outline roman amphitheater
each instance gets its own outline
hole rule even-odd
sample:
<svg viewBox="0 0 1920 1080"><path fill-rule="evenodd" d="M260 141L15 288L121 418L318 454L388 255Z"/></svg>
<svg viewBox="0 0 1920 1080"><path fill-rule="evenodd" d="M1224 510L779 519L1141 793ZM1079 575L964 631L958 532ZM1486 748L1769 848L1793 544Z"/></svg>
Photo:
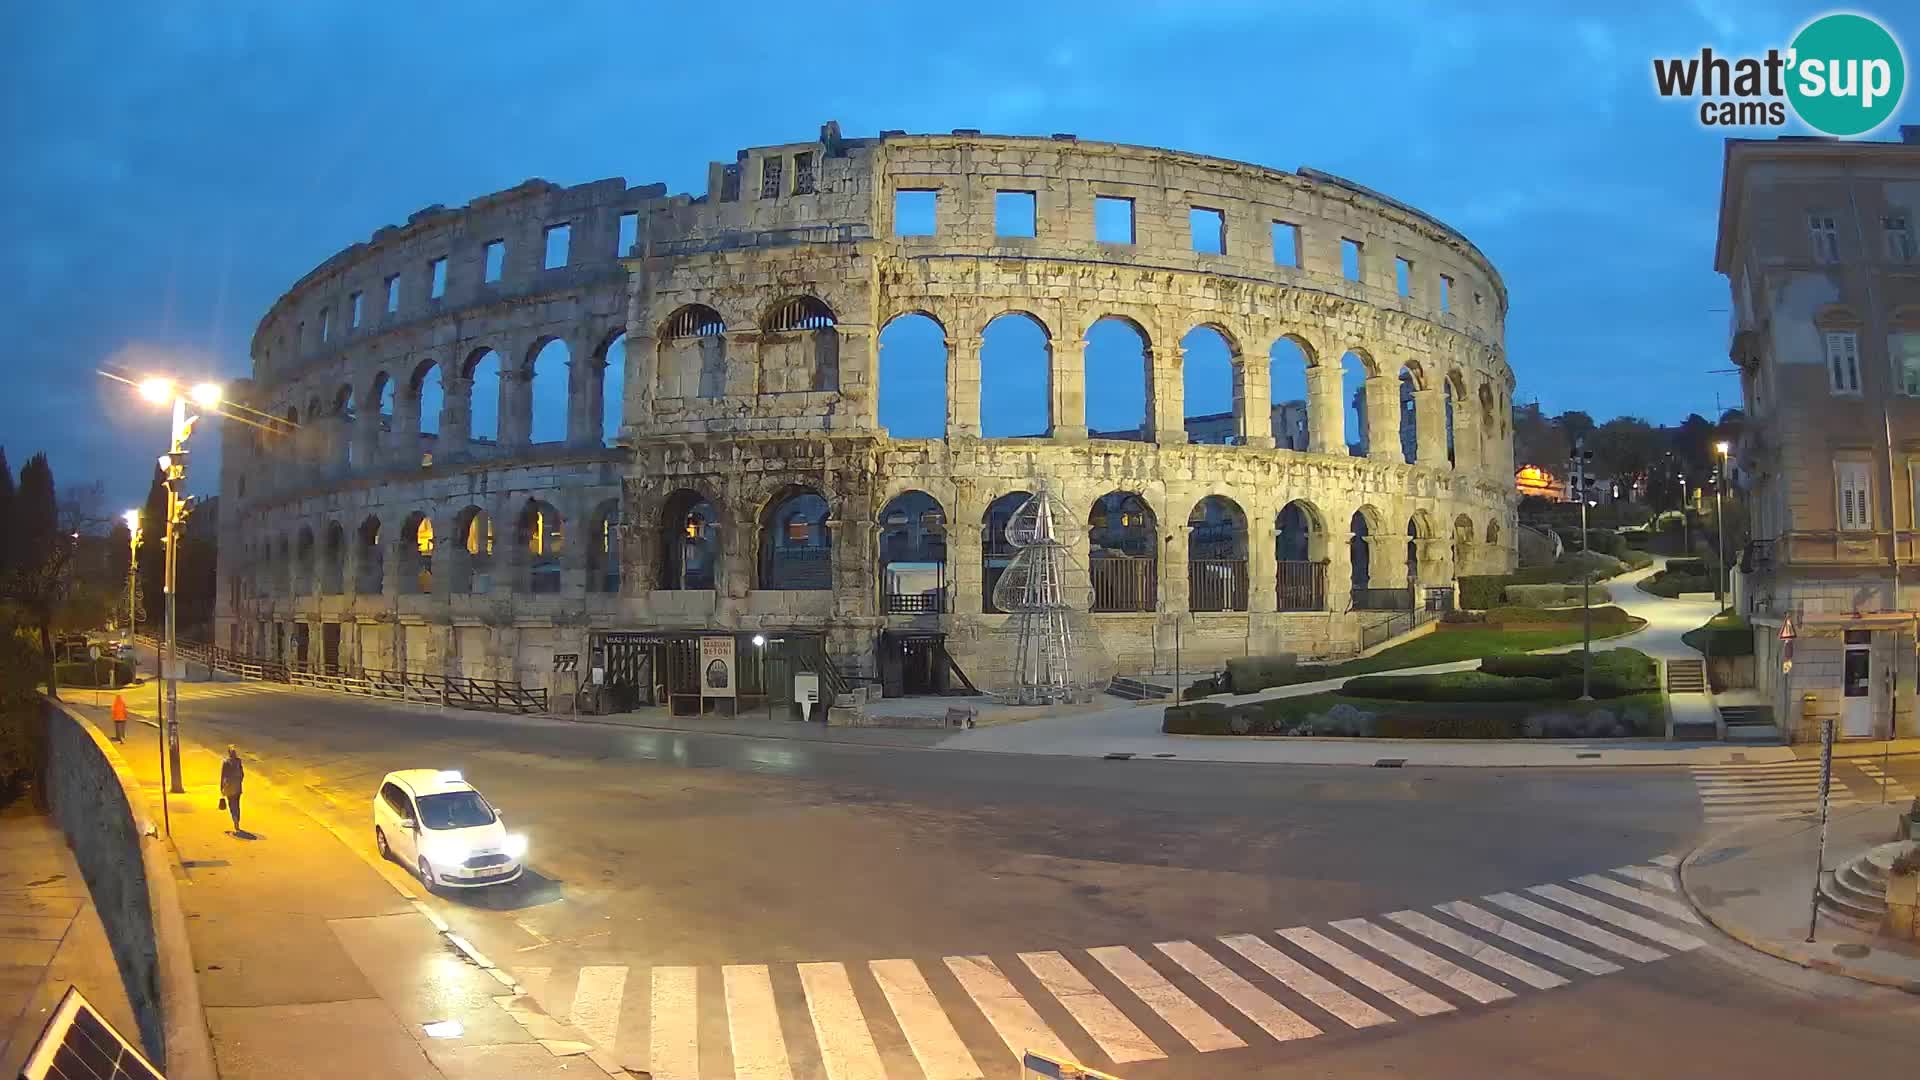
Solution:
<svg viewBox="0 0 1920 1080"><path fill-rule="evenodd" d="M708 167L706 191L693 196L611 179L566 188L535 179L453 209L434 205L331 257L288 290L259 323L239 399L276 419L270 431L228 426L221 480L217 646L296 665L508 680L566 697L599 666L613 707L701 708L700 643L731 638L740 658L736 701L787 697L786 672L830 663L833 686L878 684L890 696L993 683L994 581L1010 560L1003 524L1041 483L1081 518L1090 620L1120 671L1170 671L1176 639L1190 671L1245 653L1351 654L1446 595L1456 576L1511 567L1515 514L1502 278L1472 242L1428 215L1349 181L1149 147L964 131L846 138L830 123L810 142L752 148ZM1141 401L1137 424L1088 423L1112 394Z"/></svg>

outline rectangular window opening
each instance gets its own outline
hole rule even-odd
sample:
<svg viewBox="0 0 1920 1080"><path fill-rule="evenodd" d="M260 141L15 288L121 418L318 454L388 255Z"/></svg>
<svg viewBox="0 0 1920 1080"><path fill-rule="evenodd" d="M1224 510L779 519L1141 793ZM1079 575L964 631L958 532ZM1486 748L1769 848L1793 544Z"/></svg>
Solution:
<svg viewBox="0 0 1920 1080"><path fill-rule="evenodd" d="M1872 515L1870 466L1865 462L1841 461L1835 463L1836 486L1838 498L1839 528L1843 531L1861 531L1872 529Z"/></svg>
<svg viewBox="0 0 1920 1080"><path fill-rule="evenodd" d="M1861 393L1857 348L1857 337L1852 331L1830 331L1825 334L1825 341L1831 394L1840 395L1857 395Z"/></svg>
<svg viewBox="0 0 1920 1080"><path fill-rule="evenodd" d="M1037 216L1036 193L1029 191L997 191L995 197L995 236L1014 237L1032 237L1036 236Z"/></svg>
<svg viewBox="0 0 1920 1080"><path fill-rule="evenodd" d="M1275 265L1296 268L1300 266L1300 236L1298 227L1291 223L1276 220L1271 223L1271 235Z"/></svg>
<svg viewBox="0 0 1920 1080"><path fill-rule="evenodd" d="M776 156L767 156L762 163L763 168L761 190L761 197L767 199L777 198L782 194L783 160Z"/></svg>
<svg viewBox="0 0 1920 1080"><path fill-rule="evenodd" d="M1902 392L1909 396L1920 396L1920 331L1896 331L1892 338L1895 360L1899 373Z"/></svg>
<svg viewBox="0 0 1920 1080"><path fill-rule="evenodd" d="M386 312L391 315L399 311L400 289L400 274L387 277L385 281L386 295Z"/></svg>
<svg viewBox="0 0 1920 1080"><path fill-rule="evenodd" d="M894 204L894 236L931 236L936 232L937 191L901 189L895 191Z"/></svg>
<svg viewBox="0 0 1920 1080"><path fill-rule="evenodd" d="M741 167L737 164L725 166L722 171L720 200L724 202L730 202L739 201L740 195Z"/></svg>
<svg viewBox="0 0 1920 1080"><path fill-rule="evenodd" d="M1885 232L1887 254L1890 261L1905 263L1913 261L1915 256L1915 246L1908 217L1904 214L1892 214L1882 219Z"/></svg>
<svg viewBox="0 0 1920 1080"><path fill-rule="evenodd" d="M1412 286L1414 266L1411 261L1403 257L1395 256L1396 290L1401 297L1411 297L1413 293Z"/></svg>
<svg viewBox="0 0 1920 1080"><path fill-rule="evenodd" d="M501 280L504 268L505 241L497 239L487 243L485 247L485 258L484 283L494 283Z"/></svg>
<svg viewBox="0 0 1920 1080"><path fill-rule="evenodd" d="M1341 238L1341 256L1342 274L1348 281L1361 281L1361 266L1362 242L1348 238Z"/></svg>
<svg viewBox="0 0 1920 1080"><path fill-rule="evenodd" d="M1227 251L1227 216L1225 211L1213 210L1203 206L1192 206L1187 208L1187 230L1193 234L1193 249L1203 255L1225 255Z"/></svg>
<svg viewBox="0 0 1920 1080"><path fill-rule="evenodd" d="M433 259L430 265L430 298L435 299L443 298L446 288L447 261L445 257Z"/></svg>
<svg viewBox="0 0 1920 1080"><path fill-rule="evenodd" d="M1130 198L1110 196L1095 196L1095 237L1097 242L1130 245L1136 243L1134 200Z"/></svg>
<svg viewBox="0 0 1920 1080"><path fill-rule="evenodd" d="M1813 257L1816 262L1827 263L1839 262L1837 221L1832 215L1816 213L1809 216L1809 229Z"/></svg>
<svg viewBox="0 0 1920 1080"><path fill-rule="evenodd" d="M812 152L805 152L794 155L794 195L814 194L816 190L816 182L814 164L814 156Z"/></svg>
<svg viewBox="0 0 1920 1080"><path fill-rule="evenodd" d="M322 308L319 315L320 340L323 344L328 342L330 338L330 309Z"/></svg>
<svg viewBox="0 0 1920 1080"><path fill-rule="evenodd" d="M1450 295L1454 280L1448 275L1439 275L1439 307L1442 312L1450 312Z"/></svg>
<svg viewBox="0 0 1920 1080"><path fill-rule="evenodd" d="M627 212L620 215L618 221L617 248L616 255L625 255L632 251L637 242L637 228L638 216L637 212Z"/></svg>
<svg viewBox="0 0 1920 1080"><path fill-rule="evenodd" d="M357 329L362 325L363 317L363 293L355 292L350 295L350 328Z"/></svg>
<svg viewBox="0 0 1920 1080"><path fill-rule="evenodd" d="M545 233L545 248L544 269L562 268L569 263L571 223L561 223L546 227Z"/></svg>

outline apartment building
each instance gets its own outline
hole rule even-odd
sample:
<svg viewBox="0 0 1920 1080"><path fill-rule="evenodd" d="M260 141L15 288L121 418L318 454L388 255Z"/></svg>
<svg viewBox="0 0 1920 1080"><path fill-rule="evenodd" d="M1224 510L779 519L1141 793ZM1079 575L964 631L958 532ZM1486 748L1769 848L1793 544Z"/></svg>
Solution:
<svg viewBox="0 0 1920 1080"><path fill-rule="evenodd" d="M1728 278L1731 295L1731 358L1740 369L1748 429L1735 453L1753 538L1741 555L1734 594L1754 625L1756 680L1783 732L1796 742L1818 741L1820 717L1835 716L1838 737L1873 739L1916 734L1916 619L1920 617L1920 258L1916 258L1915 218L1920 214L1920 126L1906 126L1898 142L1841 141L1825 138L1730 139L1726 144L1715 267Z"/></svg>

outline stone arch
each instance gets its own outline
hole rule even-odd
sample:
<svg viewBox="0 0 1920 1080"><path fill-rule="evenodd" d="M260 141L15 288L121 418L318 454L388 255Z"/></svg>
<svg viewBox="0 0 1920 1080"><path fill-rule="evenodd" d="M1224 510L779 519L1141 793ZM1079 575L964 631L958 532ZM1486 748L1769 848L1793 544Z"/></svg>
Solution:
<svg viewBox="0 0 1920 1080"><path fill-rule="evenodd" d="M1244 395L1239 380L1240 350L1234 337L1216 324L1204 323L1190 329L1181 339L1184 426L1189 442L1215 444L1244 444L1244 434L1253 429L1246 424Z"/></svg>
<svg viewBox="0 0 1920 1080"><path fill-rule="evenodd" d="M1248 564L1249 532L1246 514L1236 500L1215 493L1198 500L1188 515L1188 611L1197 612L1246 611L1248 606Z"/></svg>
<svg viewBox="0 0 1920 1080"><path fill-rule="evenodd" d="M1418 360L1408 359L1400 364L1396 386L1396 412L1398 424L1398 437L1401 460L1409 464L1419 462L1419 445L1422 434L1421 427L1419 396L1428 390L1430 383L1426 370Z"/></svg>
<svg viewBox="0 0 1920 1080"><path fill-rule="evenodd" d="M981 435L988 438L1041 437L1051 433L1059 418L1052 416L1051 397L1053 334L1046 321L1031 311L1014 309L998 313L984 323L980 336L979 389Z"/></svg>
<svg viewBox="0 0 1920 1080"><path fill-rule="evenodd" d="M924 490L914 489L897 494L882 507L878 521L878 565L883 611L888 614L929 614L946 612L949 583L947 568L947 515L939 500Z"/></svg>
<svg viewBox="0 0 1920 1080"><path fill-rule="evenodd" d="M1156 610L1160 538L1156 513L1141 493L1117 489L1095 500L1088 516L1089 571L1093 586L1093 612L1151 612Z"/></svg>
<svg viewBox="0 0 1920 1080"><path fill-rule="evenodd" d="M1141 322L1125 314L1102 313L1090 323L1085 333L1083 393L1089 437L1148 442L1154 437L1152 412L1153 340Z"/></svg>
<svg viewBox="0 0 1920 1080"><path fill-rule="evenodd" d="M727 393L728 345L725 320L717 311L703 304L687 304L675 310L661 325L656 336L658 395L663 398L721 398Z"/></svg>
<svg viewBox="0 0 1920 1080"><path fill-rule="evenodd" d="M569 348L565 340L558 336L548 335L535 341L525 354L522 377L526 386L524 407L527 411L527 441L531 444L563 443L568 437L568 422L573 396L569 385L572 362Z"/></svg>
<svg viewBox="0 0 1920 1080"><path fill-rule="evenodd" d="M529 497L517 517L513 552L516 588L531 594L558 594L563 588L562 556L565 540L565 527L562 515L549 501Z"/></svg>
<svg viewBox="0 0 1920 1080"><path fill-rule="evenodd" d="M330 456L339 464L349 468L355 465L355 435L359 420L354 388L350 382L343 382L334 392L329 410L330 425L325 437L332 443Z"/></svg>
<svg viewBox="0 0 1920 1080"><path fill-rule="evenodd" d="M1477 534L1471 518L1465 512L1456 516L1452 524L1451 547L1451 556L1456 577L1466 573L1469 567L1473 565Z"/></svg>
<svg viewBox="0 0 1920 1080"><path fill-rule="evenodd" d="M1326 608L1330 537L1324 513L1308 499L1294 499L1285 504L1275 517L1276 591L1277 611L1318 611Z"/></svg>
<svg viewBox="0 0 1920 1080"><path fill-rule="evenodd" d="M948 384L948 345L945 327L935 317L921 310L900 313L888 321L878 336L879 362L879 385L876 392L878 422L893 438L943 438L947 433L947 413L951 390Z"/></svg>
<svg viewBox="0 0 1920 1080"><path fill-rule="evenodd" d="M451 574L445 591L452 594L486 594L492 590L492 575L494 564L495 530L491 515L478 505L468 505L455 516L450 551Z"/></svg>
<svg viewBox="0 0 1920 1080"><path fill-rule="evenodd" d="M274 573L274 592L279 595L289 595L293 593L293 582L294 576L291 551L291 541L285 533L278 538L277 557L273 559Z"/></svg>
<svg viewBox="0 0 1920 1080"><path fill-rule="evenodd" d="M429 358L417 364L409 379L408 387L409 403L416 413L417 427L411 434L436 438L440 433L440 421L444 406L444 381L441 366L437 360Z"/></svg>
<svg viewBox="0 0 1920 1080"><path fill-rule="evenodd" d="M999 579L1017 551L1006 538L1006 529L1016 512L1033 497L1031 492L1022 490L1001 494L991 501L982 515L982 589L983 613L1000 613L993 600L994 592Z"/></svg>
<svg viewBox="0 0 1920 1080"><path fill-rule="evenodd" d="M829 525L830 503L818 489L805 485L788 484L767 501L760 516L759 588L777 590L827 590L832 588L832 538Z"/></svg>
<svg viewBox="0 0 1920 1080"><path fill-rule="evenodd" d="M1382 534L1382 518L1380 512L1371 505L1364 505L1354 511L1349 522L1349 553L1352 569L1351 589L1357 595L1370 588L1372 580L1372 558L1374 546Z"/></svg>
<svg viewBox="0 0 1920 1080"><path fill-rule="evenodd" d="M302 525L297 535L294 564L292 569L293 585L293 594L302 596L311 594L313 590L316 549L315 533L310 525Z"/></svg>
<svg viewBox="0 0 1920 1080"><path fill-rule="evenodd" d="M359 595L378 595L384 591L385 579L385 562L382 544L382 522L378 515L368 515L356 530L357 559L354 592Z"/></svg>
<svg viewBox="0 0 1920 1080"><path fill-rule="evenodd" d="M624 423L624 403L627 366L626 347L627 340L625 327L621 326L610 332L594 352L595 372L599 387L598 443L607 447L613 447Z"/></svg>
<svg viewBox="0 0 1920 1080"><path fill-rule="evenodd" d="M1305 451L1311 447L1310 402L1312 394L1308 371L1319 364L1317 355L1312 346L1303 336L1289 333L1276 338L1268 349L1269 403L1273 436L1277 448Z"/></svg>
<svg viewBox="0 0 1920 1080"><path fill-rule="evenodd" d="M836 316L830 307L816 296L800 295L779 300L765 310L760 317L759 365L760 393L833 392L839 390L839 339Z"/></svg>
<svg viewBox="0 0 1920 1080"><path fill-rule="evenodd" d="M423 511L415 511L408 516L403 527L401 540L400 581L401 591L417 594L433 593L433 567L436 539L432 518Z"/></svg>
<svg viewBox="0 0 1920 1080"><path fill-rule="evenodd" d="M586 590L595 593L618 594L621 590L625 533L623 502L618 498L609 498L597 504L592 512L586 548Z"/></svg>
<svg viewBox="0 0 1920 1080"><path fill-rule="evenodd" d="M320 593L324 595L341 595L345 590L344 574L346 555L346 540L344 528L337 520L330 520L325 524L320 554L321 562L318 576Z"/></svg>
<svg viewBox="0 0 1920 1080"><path fill-rule="evenodd" d="M470 351L460 367L466 395L467 437L473 443L494 443L501 440L503 433L502 389L504 380L503 362L499 352L490 346L481 346Z"/></svg>
<svg viewBox="0 0 1920 1080"><path fill-rule="evenodd" d="M660 544L657 588L664 590L710 590L715 588L720 564L723 533L717 501L697 489L683 488L671 493L663 502L659 519Z"/></svg>
<svg viewBox="0 0 1920 1080"><path fill-rule="evenodd" d="M1378 434L1370 430L1369 398L1374 380L1379 377L1378 365L1369 352L1361 347L1351 347L1342 354L1340 362L1341 377L1342 427L1344 444L1349 456L1368 457Z"/></svg>

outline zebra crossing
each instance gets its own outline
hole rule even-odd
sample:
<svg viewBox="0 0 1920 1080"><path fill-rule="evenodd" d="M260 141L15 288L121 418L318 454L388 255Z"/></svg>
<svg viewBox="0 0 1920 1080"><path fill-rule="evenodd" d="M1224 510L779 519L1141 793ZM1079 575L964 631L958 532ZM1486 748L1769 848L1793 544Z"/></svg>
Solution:
<svg viewBox="0 0 1920 1080"><path fill-rule="evenodd" d="M1497 1004L1700 948L1699 920L1680 898L1671 856L1521 890L1331 923L1134 946L844 962L651 967L642 975L614 965L587 966L570 973L534 966L513 971L526 993L615 1057L662 1080L723 1076L773 1080L822 1074L826 1080L976 1080L1014 1075L1025 1051L1107 1067L1275 1045Z"/></svg>
<svg viewBox="0 0 1920 1080"><path fill-rule="evenodd" d="M1773 764L1693 766L1691 770L1707 825L1714 825L1778 819L1785 816L1818 811L1821 763L1816 759ZM1881 802L1881 781L1885 780L1887 801L1910 801L1914 796L1907 786L1883 771L1880 761L1857 759L1835 759L1828 803L1833 809Z"/></svg>

